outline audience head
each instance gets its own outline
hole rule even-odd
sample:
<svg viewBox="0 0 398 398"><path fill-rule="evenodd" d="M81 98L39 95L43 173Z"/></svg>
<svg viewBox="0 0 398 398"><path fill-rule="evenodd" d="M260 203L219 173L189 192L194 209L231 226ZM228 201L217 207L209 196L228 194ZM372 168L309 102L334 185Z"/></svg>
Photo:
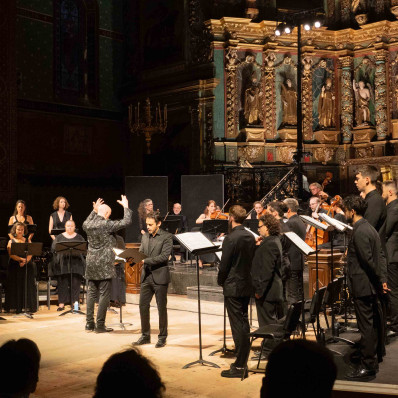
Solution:
<svg viewBox="0 0 398 398"><path fill-rule="evenodd" d="M230 221L233 221L238 224L242 224L246 218L247 214L245 209L241 206L237 205L233 205L229 210L229 213Z"/></svg>
<svg viewBox="0 0 398 398"><path fill-rule="evenodd" d="M376 188L377 180L379 176L379 171L376 166L368 165L363 165L357 169L355 181L355 185L360 192L364 192L366 194Z"/></svg>
<svg viewBox="0 0 398 398"><path fill-rule="evenodd" d="M103 204L99 206L98 211L98 215L99 215L105 218L105 219L109 219L110 216L112 212L111 208L107 205L105 204Z"/></svg>
<svg viewBox="0 0 398 398"><path fill-rule="evenodd" d="M18 200L16 203L13 215L15 216L15 215L19 214L25 217L26 215L26 204L24 200Z"/></svg>
<svg viewBox="0 0 398 398"><path fill-rule="evenodd" d="M114 354L105 362L101 371L98 376L95 391L94 398L125 397L133 395L132 389L136 390L139 396L147 398L162 398L165 387L161 379L159 374L152 363L135 349L132 348L122 352Z"/></svg>
<svg viewBox="0 0 398 398"><path fill-rule="evenodd" d="M382 196L383 198L386 202L388 204L392 201L396 199L397 199L397 186L395 181L391 180L387 180L382 183Z"/></svg>
<svg viewBox="0 0 398 398"><path fill-rule="evenodd" d="M278 345L269 355L260 395L263 398L295 397L296 398L329 398L337 375L337 369L331 354L327 349L318 343L306 340L295 339L284 342Z"/></svg>
<svg viewBox="0 0 398 398"><path fill-rule="evenodd" d="M287 208L287 212L286 212L288 216L291 215L293 215L297 213L299 208L299 204L297 200L293 198L287 198L283 201Z"/></svg>
<svg viewBox="0 0 398 398"><path fill-rule="evenodd" d="M280 201L274 201L270 203L269 203L267 207L267 209L268 213L272 214L275 218L283 218L288 209L285 203L284 203Z"/></svg>
<svg viewBox="0 0 398 398"><path fill-rule="evenodd" d="M281 228L280 225L279 220L274 217L273 215L269 214L265 214L259 218L258 230L260 234L262 237L273 236L278 236L280 233Z"/></svg>
<svg viewBox="0 0 398 398"><path fill-rule="evenodd" d="M0 373L2 381L0 384L0 396L13 397L13 398L24 397L35 391L38 380L38 378L41 354L36 344L32 341L28 339L23 338L18 340L10 340L0 347Z"/></svg>
<svg viewBox="0 0 398 398"><path fill-rule="evenodd" d="M160 227L162 220L162 219L159 212L157 210L156 212L152 211L147 214L146 219L146 223L149 234L155 234L158 230Z"/></svg>
<svg viewBox="0 0 398 398"><path fill-rule="evenodd" d="M14 224L13 225L10 232L10 233L12 236L20 238L26 235L27 235L28 231L27 227L24 223L18 222Z"/></svg>
<svg viewBox="0 0 398 398"><path fill-rule="evenodd" d="M345 197L344 202L345 214L347 221L351 223L353 220L354 216L358 216L363 217L366 211L367 207L367 203L364 199L359 196L353 195L352 195Z"/></svg>
<svg viewBox="0 0 398 398"><path fill-rule="evenodd" d="M61 196L59 196L54 200L53 205L53 209L56 210L63 209L65 210L69 208L69 204L66 198Z"/></svg>

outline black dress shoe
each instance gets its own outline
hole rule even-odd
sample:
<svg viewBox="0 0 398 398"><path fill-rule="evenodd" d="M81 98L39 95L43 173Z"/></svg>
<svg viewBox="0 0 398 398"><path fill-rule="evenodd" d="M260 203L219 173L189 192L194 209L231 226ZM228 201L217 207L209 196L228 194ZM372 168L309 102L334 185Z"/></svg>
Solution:
<svg viewBox="0 0 398 398"><path fill-rule="evenodd" d="M166 344L166 339L161 339L159 338L155 346L155 348L160 348L165 346Z"/></svg>
<svg viewBox="0 0 398 398"><path fill-rule="evenodd" d="M397 332L393 330L389 329L387 332L387 337L389 338L398 336L398 332Z"/></svg>
<svg viewBox="0 0 398 398"><path fill-rule="evenodd" d="M58 307L57 310L57 312L60 312L65 310L65 307Z"/></svg>
<svg viewBox="0 0 398 398"><path fill-rule="evenodd" d="M141 336L137 341L132 344L135 345L139 345L150 344L151 342L150 337L146 336Z"/></svg>
<svg viewBox="0 0 398 398"><path fill-rule="evenodd" d="M112 332L113 330L113 328L109 328L104 326L102 327L96 327L95 329L95 333L103 333Z"/></svg>
<svg viewBox="0 0 398 398"><path fill-rule="evenodd" d="M92 322L88 322L87 324L86 322L85 330L90 331L94 331L95 327L95 323L94 322L90 323Z"/></svg>
<svg viewBox="0 0 398 398"><path fill-rule="evenodd" d="M376 370L373 370L367 369L362 366L352 372L347 374L345 377L347 380L362 381L369 381L374 379L376 375Z"/></svg>
<svg viewBox="0 0 398 398"><path fill-rule="evenodd" d="M223 377L230 378L242 378L243 373L244 369L243 367L236 367L235 365L231 365L230 369L228 370L224 370L221 372L221 376ZM247 378L248 376L248 372L246 369L245 373L244 378Z"/></svg>

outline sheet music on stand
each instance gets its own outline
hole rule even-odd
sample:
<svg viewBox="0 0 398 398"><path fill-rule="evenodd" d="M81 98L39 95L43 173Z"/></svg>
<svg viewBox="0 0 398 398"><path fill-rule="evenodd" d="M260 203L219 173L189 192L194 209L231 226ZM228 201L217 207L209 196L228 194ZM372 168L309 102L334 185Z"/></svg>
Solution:
<svg viewBox="0 0 398 398"><path fill-rule="evenodd" d="M328 229L328 225L323 224L320 222L309 216L302 215L298 216L307 224L309 224L314 227L323 231L325 231Z"/></svg>
<svg viewBox="0 0 398 398"><path fill-rule="evenodd" d="M317 251L310 246L295 233L290 231L291 232L286 232L282 235L285 235L303 254L308 255L312 254L316 252Z"/></svg>
<svg viewBox="0 0 398 398"><path fill-rule="evenodd" d="M251 233L254 237L255 239L259 238L259 235L257 234L247 227L244 227L244 229Z"/></svg>
<svg viewBox="0 0 398 398"><path fill-rule="evenodd" d="M198 231L199 232L187 232L175 235L176 239L193 254L203 253L207 250L212 251L218 247L220 247L220 244L215 244L208 239L205 235Z"/></svg>
<svg viewBox="0 0 398 398"><path fill-rule="evenodd" d="M331 217L326 214L322 213L320 213L319 216L321 219L331 225L336 229L341 232L343 232L347 230L353 230L353 228L349 225L342 222Z"/></svg>

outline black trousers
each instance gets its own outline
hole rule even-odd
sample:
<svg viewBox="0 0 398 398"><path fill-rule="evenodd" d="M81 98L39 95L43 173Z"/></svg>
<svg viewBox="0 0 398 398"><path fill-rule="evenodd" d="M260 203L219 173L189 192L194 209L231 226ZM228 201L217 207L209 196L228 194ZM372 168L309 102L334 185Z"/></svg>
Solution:
<svg viewBox="0 0 398 398"><path fill-rule="evenodd" d="M270 302L265 300L265 295L259 299L256 298L256 303L257 315L259 324L259 328L269 324L276 323L278 319L280 311L280 307L281 303Z"/></svg>
<svg viewBox="0 0 398 398"><path fill-rule="evenodd" d="M375 370L378 365L378 360L377 360L379 336L380 330L379 331L380 317L380 310L378 300L376 296L367 296L354 299L354 305L357 321L359 331L361 335L361 346L360 350L361 354L361 363L366 369Z"/></svg>
<svg viewBox="0 0 398 398"><path fill-rule="evenodd" d="M292 270L291 275L287 282L287 298L289 306L293 303L303 300L303 271L301 270Z"/></svg>
<svg viewBox="0 0 398 398"><path fill-rule="evenodd" d="M389 263L388 266L388 288L391 290L388 292L389 310L390 329L398 333L398 263Z"/></svg>
<svg viewBox="0 0 398 398"><path fill-rule="evenodd" d="M99 295L99 301L96 322L98 327L104 327L107 310L110 302L111 280L108 279L104 280L88 280L87 305L87 312L86 319L87 323L94 323L94 307L96 300Z"/></svg>
<svg viewBox="0 0 398 398"><path fill-rule="evenodd" d="M80 288L82 277L78 274L72 273L72 302L70 299L70 281L71 279L70 274L63 274L57 276L58 298L58 303L61 304L69 303L72 306L75 301L79 301Z"/></svg>
<svg viewBox="0 0 398 398"><path fill-rule="evenodd" d="M149 274L141 284L140 291L140 297L139 304L141 323L142 335L148 337L150 336L150 302L155 294L159 317L159 339L165 339L168 334L168 326L167 303L167 294L168 284L156 284L153 279L153 275Z"/></svg>
<svg viewBox="0 0 398 398"><path fill-rule="evenodd" d="M249 353L250 341L249 335L250 331L250 327L248 317L248 308L250 297L225 297L225 303L231 328L237 356L235 363L234 363L236 367L244 367Z"/></svg>

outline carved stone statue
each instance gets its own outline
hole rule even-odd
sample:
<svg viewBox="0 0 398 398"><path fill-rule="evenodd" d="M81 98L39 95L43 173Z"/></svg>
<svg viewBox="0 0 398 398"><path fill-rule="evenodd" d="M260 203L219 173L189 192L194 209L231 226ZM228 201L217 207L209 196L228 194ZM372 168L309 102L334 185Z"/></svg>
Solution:
<svg viewBox="0 0 398 398"><path fill-rule="evenodd" d="M325 82L326 84L322 86L321 93L319 99L318 107L319 123L319 128L324 129L334 126L335 104L335 96L332 90L332 78L327 78Z"/></svg>
<svg viewBox="0 0 398 398"><path fill-rule="evenodd" d="M244 114L245 120L248 125L257 125L258 123L263 121L263 116L262 111L261 100L263 93L260 85L257 79L257 75L255 71L252 73L250 86L245 90L245 94L244 101L245 99L244 108Z"/></svg>
<svg viewBox="0 0 398 398"><path fill-rule="evenodd" d="M292 86L292 83L290 79L286 79L285 83L282 84L282 89L281 91L283 107L283 125L286 126L286 125L295 126L297 125L297 94L295 90Z"/></svg>
<svg viewBox="0 0 398 398"><path fill-rule="evenodd" d="M358 85L353 79L353 88L355 95L355 101L356 105L355 110L356 110L355 114L356 124L358 126L363 126L370 125L370 115L369 104L371 97L371 91L365 86L365 82L359 80Z"/></svg>

